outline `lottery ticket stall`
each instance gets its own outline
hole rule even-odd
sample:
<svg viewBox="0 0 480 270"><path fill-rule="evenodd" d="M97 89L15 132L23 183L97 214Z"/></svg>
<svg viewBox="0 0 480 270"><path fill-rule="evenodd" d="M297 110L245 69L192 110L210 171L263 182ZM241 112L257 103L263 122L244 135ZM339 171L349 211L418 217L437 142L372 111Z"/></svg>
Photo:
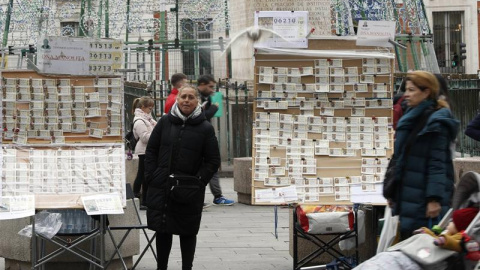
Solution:
<svg viewBox="0 0 480 270"><path fill-rule="evenodd" d="M115 61L96 61L94 56L103 53L104 58L112 57L121 47L113 40L100 40L82 39L78 42L48 37L44 43L44 52L39 54L41 71L1 71L2 105L2 185L0 200L2 208L0 214L1 220L31 215L44 210L61 213L62 227L52 239L36 231L36 218L31 218L32 224L31 255L32 269L42 268L46 266L61 254L66 261L86 260L92 265L104 269L105 259L105 242L106 214L124 214L123 209L126 205L125 188L125 151L123 141L123 78L112 71L117 67ZM93 247L100 251L88 250L87 240L99 241ZM78 48L68 48L64 46L81 46L82 52L78 55ZM65 66L64 73L57 69ZM95 48L100 44L102 49ZM97 221L91 220L94 215ZM70 55L73 50L76 55ZM76 75L64 74L68 72Z"/></svg>
<svg viewBox="0 0 480 270"><path fill-rule="evenodd" d="M357 209L358 204L370 205L385 204L381 191L383 178L393 146L391 123L394 57L390 51L356 46L353 39L309 40L308 49L257 48L255 59L255 90L252 171L252 204L264 205L295 204L291 225L294 263L294 269L300 269L324 253L331 255L339 261L346 255L333 248L341 239L353 238L355 255L358 261L358 225L364 222L357 219L363 216L363 211ZM331 212L349 212L353 215L344 214L343 221L349 225L336 231L334 225L321 228L313 226L328 223L324 215ZM302 259L297 256L298 248L304 245L316 246L314 252ZM337 240L323 242L316 234L336 234ZM342 262L348 268L352 268L356 262Z"/></svg>

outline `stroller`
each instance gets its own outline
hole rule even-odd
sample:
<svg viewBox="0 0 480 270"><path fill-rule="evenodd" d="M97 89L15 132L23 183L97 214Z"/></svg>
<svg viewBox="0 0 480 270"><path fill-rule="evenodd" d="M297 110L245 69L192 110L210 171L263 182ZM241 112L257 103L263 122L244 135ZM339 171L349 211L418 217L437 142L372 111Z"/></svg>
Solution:
<svg viewBox="0 0 480 270"><path fill-rule="evenodd" d="M389 248L387 252L382 252L370 259L364 262L354 269L359 270L366 270L387 269L391 270L402 269L414 270L427 269L432 269L447 270L453 269L460 270L459 265L462 265L464 270L480 269L480 261L465 259L465 254L446 250L440 247L432 245L433 241L433 237L426 235L414 235L408 239ZM461 178L456 188L452 203L452 207L443 218L438 225L440 228L445 229L451 220L454 209L455 210L471 207L479 208L480 204L480 174L473 172L467 172ZM470 238L467 245L478 248L480 241L480 211L470 223L464 233ZM415 241L415 238L423 237L423 241ZM479 250L472 254L480 254Z"/></svg>

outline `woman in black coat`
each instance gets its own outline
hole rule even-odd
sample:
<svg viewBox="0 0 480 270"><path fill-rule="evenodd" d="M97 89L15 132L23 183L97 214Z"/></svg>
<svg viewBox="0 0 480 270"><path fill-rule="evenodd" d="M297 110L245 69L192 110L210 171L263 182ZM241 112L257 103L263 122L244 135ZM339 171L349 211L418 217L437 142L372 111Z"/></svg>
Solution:
<svg viewBox="0 0 480 270"><path fill-rule="evenodd" d="M184 86L179 91L176 102L168 114L164 115L156 125L151 135L146 149L145 160L145 174L148 186L146 202L148 227L158 233L156 242L158 258L157 268L161 270L166 270L172 243L173 234L179 235L182 257L182 270L191 270L196 246L196 237L200 225L206 186L220 165L220 157L217 139L212 126L207 120L201 109L198 92L190 86Z"/></svg>

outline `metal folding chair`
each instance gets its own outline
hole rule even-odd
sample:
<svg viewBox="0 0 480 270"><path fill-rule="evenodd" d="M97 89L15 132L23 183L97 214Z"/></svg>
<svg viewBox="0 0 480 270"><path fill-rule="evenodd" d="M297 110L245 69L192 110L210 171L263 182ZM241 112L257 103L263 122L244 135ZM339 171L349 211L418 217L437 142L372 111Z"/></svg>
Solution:
<svg viewBox="0 0 480 270"><path fill-rule="evenodd" d="M142 230L143 234L147 240L147 244L135 262L131 270L135 269L138 264L141 260L147 251L150 249L156 261L157 259L156 253L152 245L156 237L156 233L150 238L147 233L148 226L142 223L141 217L137 206L135 202L135 197L131 186L128 182L126 185L126 198L132 200L133 206L137 216L138 224L127 225L119 226L107 226L106 229L114 245L115 251L110 258L107 263L105 267L107 268L117 254L123 265L124 269L128 269L122 255L121 254L120 249L122 245L132 230ZM125 233L118 244L116 242L113 236L112 231L115 230L125 230Z"/></svg>
<svg viewBox="0 0 480 270"><path fill-rule="evenodd" d="M104 243L103 238L104 230L102 225L106 217L102 216L99 217L100 220L96 226L89 226L84 230L75 231L70 229L65 230L61 230L53 237L49 239L40 234L35 231L35 217L32 218L32 269L45 269L46 263L57 257L63 253L69 253L81 258L90 263L90 269L97 267L101 269L107 269L104 266ZM52 210L49 212L59 212L64 214L70 211L73 221L86 213L83 210L56 210ZM100 256L95 256L95 238L100 235ZM90 252L85 252L79 245L87 241L91 241L90 246ZM45 255L46 243L51 243L57 249ZM40 241L40 254L38 254L37 241ZM63 236L68 237L67 239L62 239ZM87 220L91 220L89 216Z"/></svg>
<svg viewBox="0 0 480 270"><path fill-rule="evenodd" d="M329 254L334 259L346 269L353 269L358 262L359 257L358 252L358 227L357 225L358 221L357 216L359 204L354 204L353 207L354 217L353 230L342 233L311 234L303 230L297 218L296 208L294 208L293 215L293 270L314 269L328 269L327 265L306 266L315 259L325 253ZM341 251L334 246L341 241L350 238L355 238L355 252L354 261L349 261L344 258L348 257ZM302 258L299 258L298 245L298 239L300 238L307 240L315 245L315 250ZM321 236L334 236L331 240L327 241L323 240Z"/></svg>

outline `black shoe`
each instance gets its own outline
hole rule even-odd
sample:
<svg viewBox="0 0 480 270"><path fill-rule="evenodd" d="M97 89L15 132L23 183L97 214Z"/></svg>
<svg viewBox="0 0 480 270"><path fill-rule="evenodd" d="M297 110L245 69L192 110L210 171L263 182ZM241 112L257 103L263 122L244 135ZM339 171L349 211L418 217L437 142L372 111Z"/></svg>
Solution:
<svg viewBox="0 0 480 270"><path fill-rule="evenodd" d="M144 205L140 205L140 210L147 210L148 208L148 207Z"/></svg>

